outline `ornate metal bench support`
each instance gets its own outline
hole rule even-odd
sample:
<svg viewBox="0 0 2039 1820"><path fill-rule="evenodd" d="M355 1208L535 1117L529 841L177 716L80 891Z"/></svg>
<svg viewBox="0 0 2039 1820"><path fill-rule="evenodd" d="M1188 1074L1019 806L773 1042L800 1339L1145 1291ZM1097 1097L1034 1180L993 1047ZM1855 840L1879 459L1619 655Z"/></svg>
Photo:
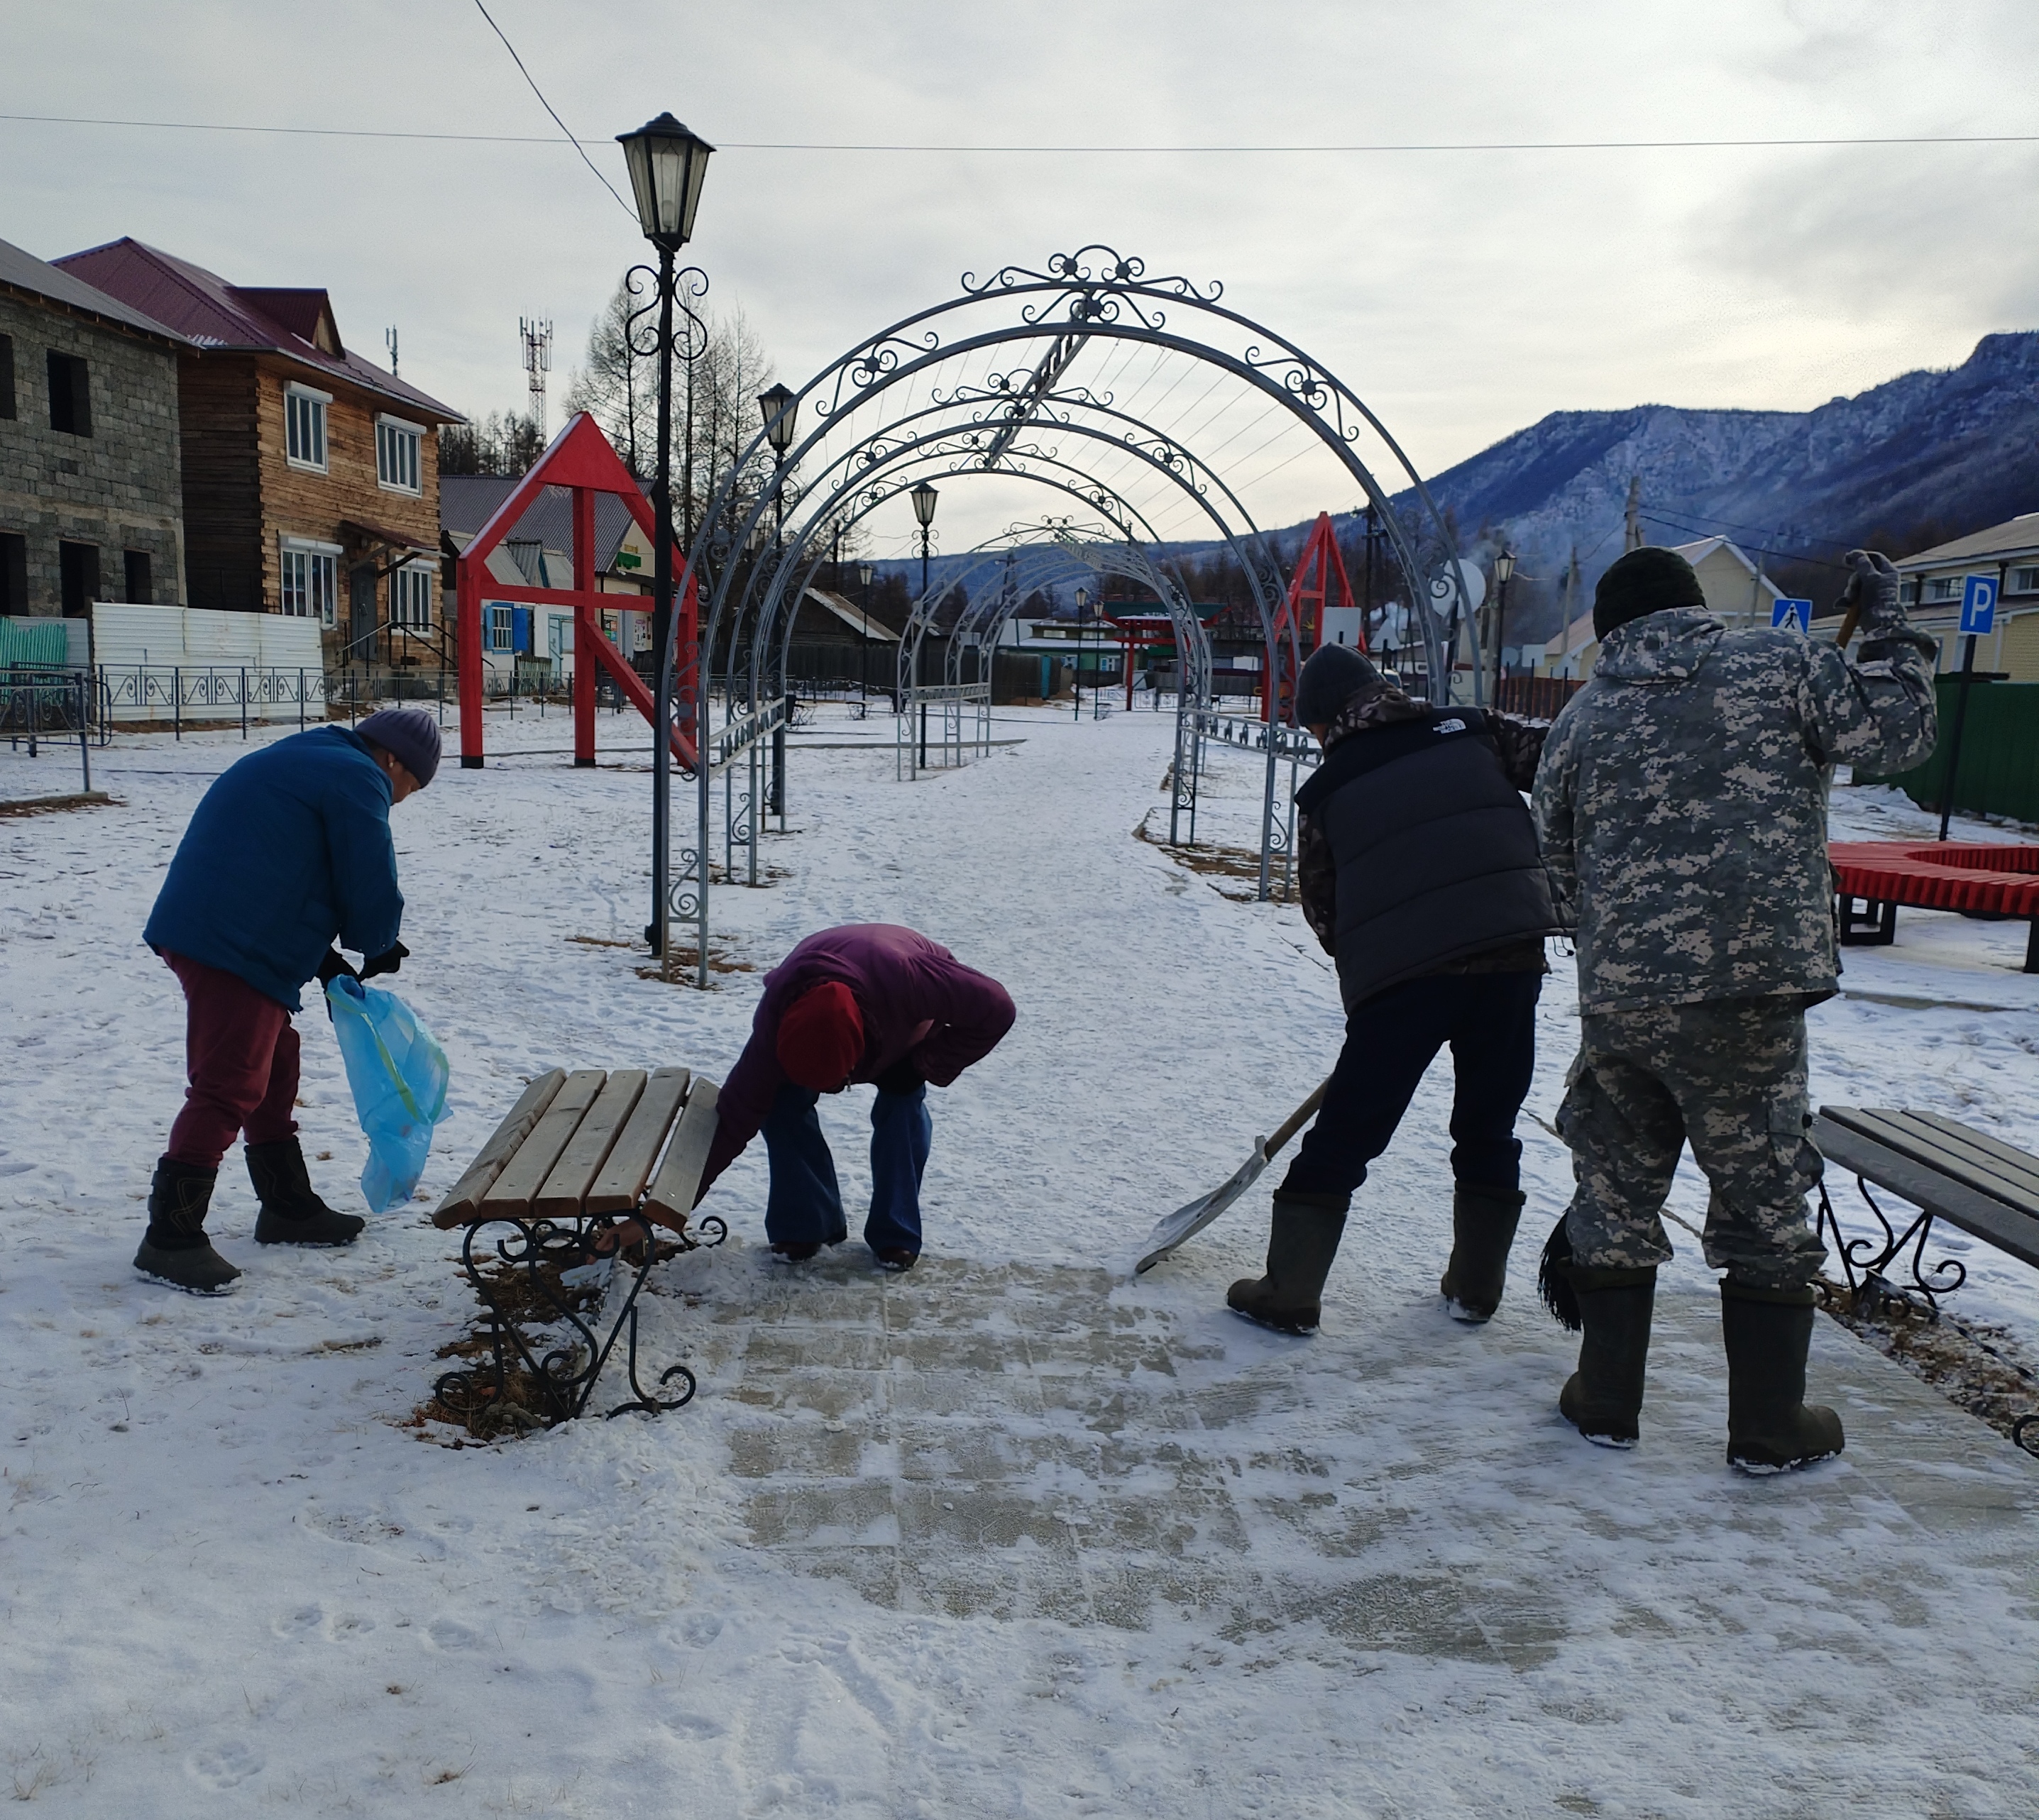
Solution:
<svg viewBox="0 0 2039 1820"><path fill-rule="evenodd" d="M677 1397L662 1397L640 1381L638 1299L663 1242L685 1251L723 1242L725 1223L711 1215L697 1230L659 1239L654 1227L613 1318L601 1332L604 1312L598 1306L591 1321L575 1306L587 1287L606 1289L613 1280L617 1253L594 1256L597 1235L617 1230L617 1222L608 1215L564 1220L503 1217L468 1226L461 1249L461 1267L488 1313L489 1363L444 1374L435 1384L435 1395L446 1408L473 1415L493 1407L507 1421L533 1427L553 1425L584 1414L619 1339L627 1335L625 1370L632 1397L606 1412L610 1417L630 1411L655 1415L682 1407L695 1395L697 1380L685 1364L670 1366L656 1380L659 1391L678 1386ZM541 1311L530 1324L539 1329L569 1328L573 1337L539 1353L515 1310L507 1306L484 1265L502 1265L523 1290L526 1306ZM528 1374L539 1408L526 1411L511 1397L512 1372ZM477 1257L477 1237L489 1227L510 1229L482 1245Z"/></svg>
<svg viewBox="0 0 2039 1820"><path fill-rule="evenodd" d="M1966 1278L1965 1265L1957 1259L1944 1259L1929 1268L1923 1265L1923 1253L1935 1220L1932 1212L1921 1210L1900 1233L1870 1195L1866 1179L1857 1175L1858 1189L1882 1230L1881 1249L1875 1238L1847 1239L1842 1232L1824 1181L1821 1184L1819 1230L1823 1235L1829 1227L1855 1312L1871 1316L1885 1300L1893 1300L1935 1321L1939 1318L1938 1299L1961 1288ZM1894 1283L1885 1274L1890 1265L1909 1246L1909 1283Z"/></svg>

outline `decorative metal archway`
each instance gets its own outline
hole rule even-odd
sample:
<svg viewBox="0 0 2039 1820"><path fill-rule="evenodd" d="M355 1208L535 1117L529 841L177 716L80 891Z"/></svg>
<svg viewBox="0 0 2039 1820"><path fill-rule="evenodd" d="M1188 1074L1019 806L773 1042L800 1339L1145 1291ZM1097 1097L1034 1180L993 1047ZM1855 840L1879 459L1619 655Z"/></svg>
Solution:
<svg viewBox="0 0 2039 1820"><path fill-rule="evenodd" d="M1402 574L1411 604L1443 602L1447 620L1414 612L1422 633L1431 699L1449 700L1460 631L1471 643L1472 698L1480 700L1482 670L1475 622L1452 532L1411 462L1377 416L1343 381L1298 345L1224 304L1222 286L1146 275L1144 262L1093 245L1051 257L1044 270L1007 265L981 281L966 274L959 295L914 313L856 343L800 387L792 410L807 410L810 427L775 464L767 487L745 493L768 441L761 428L715 489L687 567L705 594L698 647L706 660L722 633L755 615L750 662L739 707L735 675L724 677L723 726L709 729L704 662L696 837L669 889L674 916L695 922L698 984L707 984L712 777L748 753L756 805L759 743L784 730L785 638L776 641L776 676L762 668L790 584L796 605L824 533L856 521L930 473L993 475L1126 504L1075 455L1101 464L1103 448L1172 480L1200 506L1249 580L1273 669L1280 575L1266 540L1239 498L1185 438L1066 376L1087 348L1145 347L1209 372L1300 423L1365 498ZM1035 358L944 387L944 367L1025 351ZM1277 741L1269 739L1262 889L1275 835L1273 808ZM814 482L795 493L790 477L833 441ZM1415 502L1412 523L1405 523L1376 468ZM739 562L740 552L759 552L769 533L773 559ZM1370 465L1360 450L1367 438L1382 452ZM659 661L674 663L674 631ZM1091 495L1062 472L1089 480Z"/></svg>

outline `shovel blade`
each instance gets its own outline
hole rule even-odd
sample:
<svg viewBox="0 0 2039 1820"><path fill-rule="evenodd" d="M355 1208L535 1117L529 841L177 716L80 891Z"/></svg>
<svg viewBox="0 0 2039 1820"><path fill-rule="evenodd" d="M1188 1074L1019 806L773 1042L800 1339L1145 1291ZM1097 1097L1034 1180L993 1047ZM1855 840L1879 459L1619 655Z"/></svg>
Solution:
<svg viewBox="0 0 2039 1820"><path fill-rule="evenodd" d="M1181 1208L1158 1223L1150 1237L1148 1249L1134 1266L1134 1274L1144 1273L1220 1217L1263 1174L1268 1165L1265 1139L1259 1139L1249 1159L1221 1187Z"/></svg>

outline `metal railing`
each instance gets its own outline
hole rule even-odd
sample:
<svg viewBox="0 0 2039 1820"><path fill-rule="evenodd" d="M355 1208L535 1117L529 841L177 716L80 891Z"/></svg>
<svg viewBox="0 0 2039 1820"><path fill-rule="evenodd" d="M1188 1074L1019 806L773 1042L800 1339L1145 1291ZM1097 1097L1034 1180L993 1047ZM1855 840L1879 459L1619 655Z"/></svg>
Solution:
<svg viewBox="0 0 2039 1820"><path fill-rule="evenodd" d="M28 758L39 758L43 745L76 742L82 768L82 791L91 793L90 747L95 729L104 722L96 714L97 690L90 673L78 669L15 665L0 669L0 733L6 736L11 751L18 751L25 742Z"/></svg>
<svg viewBox="0 0 2039 1820"><path fill-rule="evenodd" d="M923 769L957 768L989 754L991 735L991 683L988 681L963 684L917 685L907 691L895 722L895 779L916 779ZM930 764L929 708L939 708L942 719L940 736L931 749L940 754L940 766Z"/></svg>

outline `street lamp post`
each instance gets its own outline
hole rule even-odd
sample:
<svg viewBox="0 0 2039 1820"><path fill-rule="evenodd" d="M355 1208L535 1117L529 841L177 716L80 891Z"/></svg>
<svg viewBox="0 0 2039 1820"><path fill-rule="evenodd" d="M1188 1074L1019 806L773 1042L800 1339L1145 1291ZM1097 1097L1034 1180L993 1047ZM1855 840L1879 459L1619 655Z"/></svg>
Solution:
<svg viewBox="0 0 2039 1820"><path fill-rule="evenodd" d="M929 555L931 528L938 501L938 491L924 479L911 490L910 498L919 528L922 574L921 604L925 611L929 586ZM919 764L924 768L926 764L926 705L924 700L920 707L919 743ZM917 687L921 679L917 673L910 680Z"/></svg>
<svg viewBox="0 0 2039 1820"><path fill-rule="evenodd" d="M861 598L860 611L862 621L860 649L860 719L868 715L868 622L871 585L874 567L868 561L860 561L856 565L860 582Z"/></svg>
<svg viewBox="0 0 2039 1820"><path fill-rule="evenodd" d="M1503 646L1506 592L1516 565L1516 557L1512 551L1506 548L1494 558L1494 567L1496 589L1494 640L1495 643L1495 684L1494 702L1496 709L1500 708L1502 685L1505 675Z"/></svg>
<svg viewBox="0 0 2039 1820"><path fill-rule="evenodd" d="M675 657L670 444L673 336L676 253L690 239L712 146L666 112L634 132L617 136L624 148L642 232L657 249L658 367L657 457L652 501L656 529L654 572L654 646L655 655L652 916L647 938L663 967L668 945L670 772L670 736Z"/></svg>
<svg viewBox="0 0 2039 1820"><path fill-rule="evenodd" d="M1077 623L1077 654L1073 672L1073 718L1080 722L1081 716L1080 695L1081 665L1084 653L1085 625L1090 601L1088 588L1078 586L1075 591Z"/></svg>

